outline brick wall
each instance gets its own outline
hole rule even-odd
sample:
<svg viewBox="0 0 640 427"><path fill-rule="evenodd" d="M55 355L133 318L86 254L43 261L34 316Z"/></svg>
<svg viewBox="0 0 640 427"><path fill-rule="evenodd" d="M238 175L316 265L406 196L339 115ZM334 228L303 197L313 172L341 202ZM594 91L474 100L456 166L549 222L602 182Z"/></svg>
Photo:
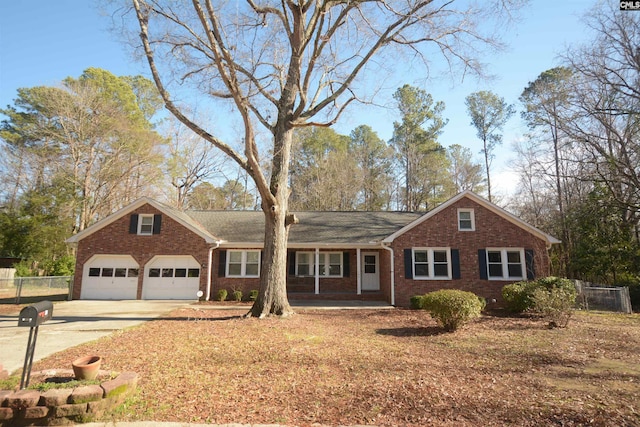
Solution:
<svg viewBox="0 0 640 427"><path fill-rule="evenodd" d="M156 255L192 255L201 266L208 266L208 246L202 238L168 216L163 214L160 233L152 235L144 236L129 233L129 227L131 214L160 214L160 212L150 205L146 204L135 211L120 218L80 240L78 243L73 293L73 299L80 299L84 265L94 254L111 255L131 254L138 263L140 271L138 279L137 299L141 299L145 265ZM200 275L200 290L205 291L206 287L207 271L203 268Z"/></svg>
<svg viewBox="0 0 640 427"><path fill-rule="evenodd" d="M549 275L549 260L545 241L469 199L462 199L395 239L392 245L394 250L395 264L396 306L409 306L409 297L445 288L459 289L473 292L490 300L495 298L500 304L502 287L511 281L480 280L478 250L489 247L504 248L521 248L534 250L534 265L536 278ZM415 247L446 247L459 250L460 258L460 279L448 280L415 280L405 278L404 259L404 249L409 249ZM475 224L475 231L458 231L457 208L474 208Z"/></svg>

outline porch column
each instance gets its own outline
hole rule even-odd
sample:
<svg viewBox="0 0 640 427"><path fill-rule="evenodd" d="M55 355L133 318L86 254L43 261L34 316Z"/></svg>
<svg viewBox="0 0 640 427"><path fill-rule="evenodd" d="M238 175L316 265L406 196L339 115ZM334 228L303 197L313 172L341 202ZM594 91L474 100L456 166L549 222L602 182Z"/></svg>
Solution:
<svg viewBox="0 0 640 427"><path fill-rule="evenodd" d="M357 295L361 295L362 291L362 281L361 270L362 272L361 265L361 249L357 247L356 254L357 259L356 257L357 263L356 261L357 275Z"/></svg>
<svg viewBox="0 0 640 427"><path fill-rule="evenodd" d="M319 248L316 248L315 251L315 295L319 294L319 289L320 291L319 284L319 277L320 279L319 272L319 264L320 258L319 254L320 254Z"/></svg>

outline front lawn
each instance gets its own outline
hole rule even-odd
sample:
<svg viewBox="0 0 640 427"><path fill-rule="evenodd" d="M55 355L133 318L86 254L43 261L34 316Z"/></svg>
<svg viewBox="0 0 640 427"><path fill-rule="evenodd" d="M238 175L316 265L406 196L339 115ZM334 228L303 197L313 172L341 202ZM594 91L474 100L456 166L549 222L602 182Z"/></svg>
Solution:
<svg viewBox="0 0 640 427"><path fill-rule="evenodd" d="M453 334L443 334L426 312L405 310L358 311L301 311L290 319L239 319L247 308L236 311L181 309L169 316L57 354L34 364L34 370L69 367L72 360L92 353L104 357L103 369L137 372L140 376L139 392L113 415L117 421L144 420L210 423L277 423L300 426L313 424L338 425L368 424L390 426L474 426L515 425L519 426L640 425L640 316L596 313L577 313L567 329L546 329L546 322L529 319L486 316Z"/></svg>

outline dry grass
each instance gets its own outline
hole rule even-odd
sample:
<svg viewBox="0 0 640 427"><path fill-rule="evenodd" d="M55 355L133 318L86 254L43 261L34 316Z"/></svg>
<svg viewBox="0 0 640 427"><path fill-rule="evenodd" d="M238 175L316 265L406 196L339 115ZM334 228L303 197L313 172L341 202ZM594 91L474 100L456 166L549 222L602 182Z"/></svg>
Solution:
<svg viewBox="0 0 640 427"><path fill-rule="evenodd" d="M300 426L316 423L327 425L370 424L384 426L483 426L516 425L521 426L640 425L640 316L577 313L567 329L546 330L544 321L486 316L454 334L442 334L425 312L404 310L368 311L303 311L287 319L242 319L246 309L234 311L183 309L170 316L55 355L35 364L34 370L65 367L78 356L95 353L104 357L107 369L140 373L139 393L113 415L116 419L222 423L277 423Z"/></svg>

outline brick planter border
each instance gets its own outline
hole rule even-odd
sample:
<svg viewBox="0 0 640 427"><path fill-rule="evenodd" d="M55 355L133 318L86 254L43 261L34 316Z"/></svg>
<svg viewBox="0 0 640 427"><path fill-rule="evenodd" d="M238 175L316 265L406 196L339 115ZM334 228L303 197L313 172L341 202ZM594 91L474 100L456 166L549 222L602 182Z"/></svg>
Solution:
<svg viewBox="0 0 640 427"><path fill-rule="evenodd" d="M16 391L6 390L0 390L0 427L36 425L71 425L75 422L86 422L98 417L108 410L114 408L123 402L126 397L136 389L138 380L138 374L131 372L123 372L113 379L105 381L99 385L80 386L74 389L53 389L43 392L28 389Z"/></svg>

